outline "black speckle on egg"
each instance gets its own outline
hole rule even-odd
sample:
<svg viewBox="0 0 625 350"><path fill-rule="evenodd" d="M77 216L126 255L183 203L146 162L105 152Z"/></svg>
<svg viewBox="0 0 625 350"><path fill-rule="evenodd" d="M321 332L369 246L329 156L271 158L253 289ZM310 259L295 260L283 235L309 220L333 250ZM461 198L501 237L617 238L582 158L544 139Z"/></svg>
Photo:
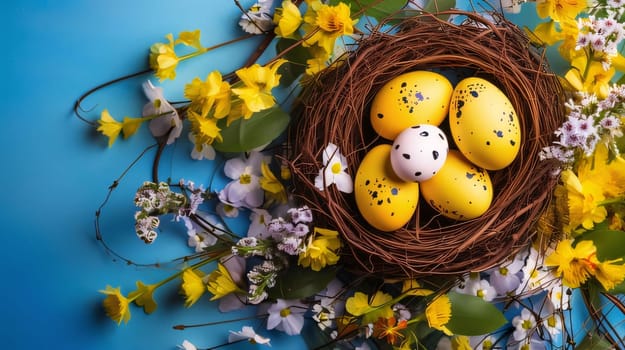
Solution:
<svg viewBox="0 0 625 350"><path fill-rule="evenodd" d="M370 180L368 178L365 182L365 184L366 186L370 184Z"/></svg>
<svg viewBox="0 0 625 350"><path fill-rule="evenodd" d="M510 144L513 146L515 146L515 144L516 144L514 140L510 140Z"/></svg>
<svg viewBox="0 0 625 350"><path fill-rule="evenodd" d="M486 185L483 185L483 190L486 191L488 190Z"/></svg>
<svg viewBox="0 0 625 350"><path fill-rule="evenodd" d="M411 126L411 128L416 129L420 128L422 126L420 125L413 125L415 126Z"/></svg>
<svg viewBox="0 0 625 350"><path fill-rule="evenodd" d="M432 151L432 156L434 160L437 160L439 156L439 152L435 150Z"/></svg>
<svg viewBox="0 0 625 350"><path fill-rule="evenodd" d="M384 118L384 115L381 113L377 113L377 117L380 119Z"/></svg>
<svg viewBox="0 0 625 350"><path fill-rule="evenodd" d="M390 216L394 216L395 214L396 213L392 212L391 211Z"/></svg>
<svg viewBox="0 0 625 350"><path fill-rule="evenodd" d="M490 145L490 141L486 141L486 145L489 146Z"/></svg>
<svg viewBox="0 0 625 350"><path fill-rule="evenodd" d="M421 176L422 174L422 172L418 171L413 174L417 177Z"/></svg>
<svg viewBox="0 0 625 350"><path fill-rule="evenodd" d="M402 154L403 158L404 158L408 160L410 159L410 154L404 153Z"/></svg>
<svg viewBox="0 0 625 350"><path fill-rule="evenodd" d="M371 194L372 199L374 199L378 197L378 193L379 192L375 191Z"/></svg>
<svg viewBox="0 0 625 350"><path fill-rule="evenodd" d="M438 135L441 140L445 140L445 136L441 133L438 133Z"/></svg>
<svg viewBox="0 0 625 350"><path fill-rule="evenodd" d="M399 149L400 145L398 144L394 146L396 147L395 148L396 150Z"/></svg>
<svg viewBox="0 0 625 350"><path fill-rule="evenodd" d="M423 137L428 137L429 135L430 134L426 131L423 131L418 134Z"/></svg>
<svg viewBox="0 0 625 350"><path fill-rule="evenodd" d="M377 205L379 206L383 204L385 202L381 199L377 201Z"/></svg>
<svg viewBox="0 0 625 350"><path fill-rule="evenodd" d="M409 110L409 112L411 115L414 111L414 108L411 106Z"/></svg>
<svg viewBox="0 0 625 350"><path fill-rule="evenodd" d="M389 197L388 196L386 200L387 202L388 203L390 204L391 202L391 198Z"/></svg>

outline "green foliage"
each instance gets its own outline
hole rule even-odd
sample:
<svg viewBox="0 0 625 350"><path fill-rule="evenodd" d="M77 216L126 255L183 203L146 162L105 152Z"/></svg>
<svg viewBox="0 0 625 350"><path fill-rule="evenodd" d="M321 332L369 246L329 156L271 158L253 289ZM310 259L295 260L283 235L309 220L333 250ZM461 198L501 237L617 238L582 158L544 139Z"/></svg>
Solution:
<svg viewBox="0 0 625 350"><path fill-rule="evenodd" d="M613 349L613 347L606 339L599 335L590 333L583 340L583 341L578 344L575 349L580 350L606 350Z"/></svg>
<svg viewBox="0 0 625 350"><path fill-rule="evenodd" d="M392 15L394 15L399 11L407 4L407 0L340 0L349 5L351 10L352 18L354 18L357 13L364 11L364 15L374 18L379 21L383 20ZM333 1L334 4L340 1Z"/></svg>
<svg viewBox="0 0 625 350"><path fill-rule="evenodd" d="M309 297L325 289L331 280L335 277L337 272L336 268L329 267L325 268L318 272L298 266L290 266L284 273L278 277L276 284L268 293L270 298L293 299L301 299Z"/></svg>
<svg viewBox="0 0 625 350"><path fill-rule="evenodd" d="M456 0L429 0L426 5L424 9L425 12L434 13L435 13L448 10L454 8L456 5Z"/></svg>
<svg viewBox="0 0 625 350"><path fill-rule="evenodd" d="M277 138L287 128L290 118L278 105L260 112L256 113L249 119L239 119L232 122L229 126L225 126L225 120L221 120L219 126L222 128L221 133L224 141L220 143L216 142L212 146L219 152L246 152L258 147L269 143Z"/></svg>
<svg viewBox="0 0 625 350"><path fill-rule="evenodd" d="M294 82L305 72L307 64L306 63L308 59L312 58L312 56L307 48L303 47L299 41L294 39L281 38L276 45L277 52L281 53L288 50L283 57L288 61L281 66L278 71L281 76L280 83L284 86L289 86Z"/></svg>
<svg viewBox="0 0 625 350"><path fill-rule="evenodd" d="M593 230L586 232L579 237L578 240L592 240L597 250L597 258L601 261L621 258L625 258L625 231L611 230L604 228L598 228Z"/></svg>
<svg viewBox="0 0 625 350"><path fill-rule="evenodd" d="M453 292L448 292L452 307L452 316L447 326L454 334L470 336L486 334L494 331L507 323L507 321L503 314L492 304L476 296L469 295Z"/></svg>

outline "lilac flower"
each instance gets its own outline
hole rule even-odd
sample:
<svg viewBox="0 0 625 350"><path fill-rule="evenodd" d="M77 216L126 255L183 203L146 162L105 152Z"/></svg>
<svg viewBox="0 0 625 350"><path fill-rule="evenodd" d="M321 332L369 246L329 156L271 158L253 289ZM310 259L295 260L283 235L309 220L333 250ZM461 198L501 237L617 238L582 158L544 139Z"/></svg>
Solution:
<svg viewBox="0 0 625 350"><path fill-rule="evenodd" d="M306 305L297 300L291 300L277 299L275 304L271 305L268 310L269 315L267 321L267 329L276 329L284 332L289 335L295 335L300 334L304 324L304 314L307 309Z"/></svg>

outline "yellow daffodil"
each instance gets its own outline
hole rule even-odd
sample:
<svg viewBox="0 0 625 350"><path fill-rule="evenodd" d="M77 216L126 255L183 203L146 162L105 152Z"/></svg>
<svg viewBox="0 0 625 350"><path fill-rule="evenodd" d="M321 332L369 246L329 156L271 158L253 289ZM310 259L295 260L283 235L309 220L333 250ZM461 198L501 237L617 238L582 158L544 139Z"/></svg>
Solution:
<svg viewBox="0 0 625 350"><path fill-rule="evenodd" d="M180 32L177 39L175 40L174 44L181 44L193 47L199 50L204 49L200 42L200 38L201 34L200 30L196 30L194 31L186 31Z"/></svg>
<svg viewBox="0 0 625 350"><path fill-rule="evenodd" d="M562 32L556 29L556 21L552 20L545 22L539 23L531 33L534 34L530 37L534 43L540 45L546 44L551 46L565 38Z"/></svg>
<svg viewBox="0 0 625 350"><path fill-rule="evenodd" d="M99 127L98 125L97 131L108 137L108 147L111 147L120 133L124 124L116 120L111 116L107 109L105 109L101 112L101 116L98 121Z"/></svg>
<svg viewBox="0 0 625 350"><path fill-rule="evenodd" d="M337 263L339 259L337 252L341 246L341 242L338 236L338 231L325 229L314 227L314 234L310 236L305 248L303 252L299 254L298 264L304 267L309 267L315 271L319 271L329 265L333 265Z"/></svg>
<svg viewBox="0 0 625 350"><path fill-rule="evenodd" d="M605 143L598 144L592 157L585 159L578 168L579 177L586 183L593 184L597 186L605 198L615 198L622 197L625 193L625 160L619 155L609 160L609 150Z"/></svg>
<svg viewBox="0 0 625 350"><path fill-rule="evenodd" d="M616 259L602 262L595 264L593 274L596 279L603 287L607 291L612 289L619 284L625 280L625 265L623 265L623 259Z"/></svg>
<svg viewBox="0 0 625 350"><path fill-rule="evenodd" d="M407 327L407 320L403 320L397 321L395 317L393 316L388 318L384 318L380 317L374 324L373 329L373 336L379 338L377 339L382 339L386 338L386 341L390 344L395 344L398 339L404 338L404 335L400 331Z"/></svg>
<svg viewBox="0 0 625 350"><path fill-rule="evenodd" d="M182 281L180 293L185 296L185 306L189 307L196 303L203 294L207 291L207 287L203 280L204 275L201 271L188 268L183 271L182 276Z"/></svg>
<svg viewBox="0 0 625 350"><path fill-rule="evenodd" d="M572 240L569 239L558 242L555 250L545 258L545 266L550 267L556 267L555 275L559 277L562 276L562 281L564 285L573 288L577 288L587 281L593 271L593 265L598 263L596 256L596 248L592 241L583 240L577 243L575 247L572 246Z"/></svg>
<svg viewBox="0 0 625 350"><path fill-rule="evenodd" d="M470 344L469 338L466 336L454 336L452 337L451 338L451 348L454 350L473 350L473 349ZM483 350L488 348L485 348L483 345Z"/></svg>
<svg viewBox="0 0 625 350"><path fill-rule="evenodd" d="M427 296L433 293L433 291L428 289L423 288L415 279L412 279L408 280L404 280L402 284L402 295L421 296Z"/></svg>
<svg viewBox="0 0 625 350"><path fill-rule="evenodd" d="M185 85L184 92L184 96L192 101L188 107L198 113L202 117L206 118L213 107L215 108L212 117L219 119L224 117L230 113L230 84L222 80L222 77L219 71L212 71L207 77L205 82L197 77L193 79L191 83Z"/></svg>
<svg viewBox="0 0 625 350"><path fill-rule="evenodd" d="M568 222L564 227L565 233L571 233L581 225L585 229L589 229L593 228L595 223L602 222L607 216L607 212L604 206L600 206L600 202L604 199L600 183L596 184L588 181L582 182L578 176L571 170L566 169L561 174L562 185L558 185L556 193L558 200L565 200L567 204L568 213Z"/></svg>
<svg viewBox="0 0 625 350"><path fill-rule="evenodd" d="M289 0L282 1L282 8L276 8L274 15L273 22L277 25L274 30L277 36L282 37L288 38L293 37L293 32L294 34L302 23L302 16L297 6L293 2Z"/></svg>
<svg viewBox="0 0 625 350"><path fill-rule="evenodd" d="M134 291L129 293L128 297L130 300L134 300L134 303L139 306L143 307L145 313L149 314L154 312L157 308L157 304L153 297L153 293L159 285L157 284L146 285L140 281L136 282L137 289Z"/></svg>
<svg viewBox="0 0 625 350"><path fill-rule="evenodd" d="M538 0L536 6L536 11L540 18L545 18L550 17L556 21L570 20L574 19L584 10L589 6L586 0Z"/></svg>
<svg viewBox="0 0 625 350"><path fill-rule="evenodd" d="M174 43L173 36L171 33L166 35L168 42L166 43L156 43L152 45L150 49L149 62L151 68L155 71L155 75L159 78L160 81L167 79L175 79L176 75L176 68L180 60L175 51L174 50Z"/></svg>
<svg viewBox="0 0 625 350"><path fill-rule="evenodd" d="M305 29L307 39L303 42L304 46L311 46L315 44L322 48L329 54L333 52L335 40L342 35L352 35L354 32L354 25L359 20L352 20L349 7L344 3L340 2L335 6L323 4L315 6L312 11L308 11L304 17L306 24L303 28Z"/></svg>
<svg viewBox="0 0 625 350"><path fill-rule="evenodd" d="M280 59L267 66L261 66L255 63L253 66L240 69L235 72L243 84L243 87L232 88L232 92L242 99L247 109L243 113L243 117L247 119L251 117L252 113L258 112L271 107L275 104L275 99L271 92L273 88L279 85L280 76L277 72L278 68L287 60Z"/></svg>
<svg viewBox="0 0 625 350"><path fill-rule="evenodd" d="M266 200L268 200L270 204L275 203L287 203L287 195L286 190L284 186L277 178L272 172L269 166L266 162L262 161L261 164L261 173L262 175L259 181L261 187L264 191Z"/></svg>
<svg viewBox="0 0 625 350"><path fill-rule="evenodd" d="M576 58L580 56L586 56L585 50L577 49L578 42L579 30L578 24L576 20L564 20L559 23L560 32L562 37L562 42L558 48L559 53L563 58L569 62L572 62Z"/></svg>
<svg viewBox="0 0 625 350"><path fill-rule="evenodd" d="M451 303L449 298L445 293L433 299L426 307L425 314L428 324L430 328L436 329L441 331L447 335L452 335L452 333L446 326L451 318Z"/></svg>
<svg viewBox="0 0 625 350"><path fill-rule="evenodd" d="M210 300L215 300L223 297L230 294L235 293L243 293L242 289L235 283L232 277L224 265L220 263L217 264L217 269L212 272L209 276L207 285L208 289L213 295Z"/></svg>
<svg viewBox="0 0 625 350"><path fill-rule="evenodd" d="M221 142L222 140L221 129L217 125L217 120L213 118L205 118L196 113L192 111L188 111L188 118L191 123L191 131L195 138L195 142L196 148L205 145L211 145L214 141ZM197 150L201 152L201 148Z"/></svg>
<svg viewBox="0 0 625 350"><path fill-rule="evenodd" d="M114 288L108 285L107 285L105 290L100 290L99 292L107 295L103 302L103 306L105 310L107 316L109 317L119 325L123 320L125 324L128 322L131 316L129 306L129 300L125 296L121 294L120 288Z"/></svg>
<svg viewBox="0 0 625 350"><path fill-rule="evenodd" d="M607 96L611 80L615 73L615 68L611 67L607 70L605 70L601 62L596 60L589 60L586 55L580 55L572 59L571 63L572 67L564 76L566 80L572 87L578 91L596 94L599 99L603 99Z"/></svg>
<svg viewBox="0 0 625 350"><path fill-rule="evenodd" d="M392 300L392 296L383 292L378 290L370 299L368 295L361 292L357 292L351 297L347 299L345 306L346 310L353 316L362 316L362 323L367 324L375 322L379 317L386 319L393 316L393 311L390 304Z"/></svg>

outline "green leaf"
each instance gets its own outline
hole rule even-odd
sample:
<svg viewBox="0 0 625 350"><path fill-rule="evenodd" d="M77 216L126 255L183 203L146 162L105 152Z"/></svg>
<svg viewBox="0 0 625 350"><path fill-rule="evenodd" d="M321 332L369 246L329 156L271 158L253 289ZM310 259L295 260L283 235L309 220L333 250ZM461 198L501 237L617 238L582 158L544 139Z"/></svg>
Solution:
<svg viewBox="0 0 625 350"><path fill-rule="evenodd" d="M449 291L448 295L450 299L452 307L452 315L450 320L446 325L454 334L470 336L475 336L485 334L496 330L508 322L503 314L492 304L476 296L468 295Z"/></svg>
<svg viewBox="0 0 625 350"><path fill-rule="evenodd" d="M276 284L272 289L268 291L269 297L273 298L290 299L300 299L310 297L326 288L329 282L335 277L337 272L336 268L332 268L328 267L318 272L298 266L291 266L286 272L277 278Z"/></svg>
<svg viewBox="0 0 625 350"><path fill-rule="evenodd" d="M590 333L574 348L580 350L606 350L613 349L613 346L603 337L595 333Z"/></svg>
<svg viewBox="0 0 625 350"><path fill-rule="evenodd" d="M407 0L341 0L350 6L352 17L353 18L355 14L364 9L364 15L372 17L379 21L397 13L399 11L407 4Z"/></svg>
<svg viewBox="0 0 625 350"><path fill-rule="evenodd" d="M281 86L289 86L294 82L305 72L307 65L307 59L313 58L308 49L304 48L298 40L293 39L281 38L276 45L277 52L280 53L290 48L292 48L283 57L288 60L277 70L281 76L280 81Z"/></svg>
<svg viewBox="0 0 625 350"><path fill-rule="evenodd" d="M251 118L247 119L240 118L231 123L229 126L225 126L225 119L221 120L218 125L222 128L221 133L223 140L221 143L217 142L213 143L213 147L218 151L223 152L246 152L258 147L269 143L278 137L287 127L290 119L288 114L277 106L253 114Z"/></svg>
<svg viewBox="0 0 625 350"><path fill-rule="evenodd" d="M618 284L613 288L608 291L607 292L614 295L621 294L625 294L625 281L624 281L619 284Z"/></svg>
<svg viewBox="0 0 625 350"><path fill-rule="evenodd" d="M621 258L625 258L625 231L611 230L604 228L599 228L584 233L575 240L592 240L597 250L597 258L601 261Z"/></svg>
<svg viewBox="0 0 625 350"><path fill-rule="evenodd" d="M424 12L433 13L435 13L448 10L454 8L456 5L456 0L429 0L424 8Z"/></svg>

